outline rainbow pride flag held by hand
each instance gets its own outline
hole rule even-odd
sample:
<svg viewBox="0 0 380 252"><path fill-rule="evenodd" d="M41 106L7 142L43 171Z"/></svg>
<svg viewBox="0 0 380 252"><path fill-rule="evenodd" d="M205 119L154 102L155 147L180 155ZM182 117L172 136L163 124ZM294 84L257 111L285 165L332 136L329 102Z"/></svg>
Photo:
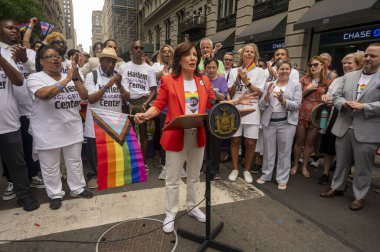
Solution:
<svg viewBox="0 0 380 252"><path fill-rule="evenodd" d="M20 31L21 32L25 32L28 26L28 23L21 23L23 24L19 24L18 27Z"/></svg>
<svg viewBox="0 0 380 252"><path fill-rule="evenodd" d="M123 186L123 185L141 182L148 180L145 168L145 164L142 153L132 126L126 114L96 109L91 109L94 121L94 125L96 140L96 145L98 161L98 190Z"/></svg>

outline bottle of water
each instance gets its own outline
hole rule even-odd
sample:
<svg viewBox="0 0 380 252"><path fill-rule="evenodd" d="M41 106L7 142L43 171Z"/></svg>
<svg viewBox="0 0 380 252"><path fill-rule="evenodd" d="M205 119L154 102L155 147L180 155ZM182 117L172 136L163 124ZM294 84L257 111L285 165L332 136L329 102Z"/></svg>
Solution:
<svg viewBox="0 0 380 252"><path fill-rule="evenodd" d="M328 111L326 107L323 107L322 111L321 112L320 125L318 126L322 129L328 128L327 127L328 115Z"/></svg>

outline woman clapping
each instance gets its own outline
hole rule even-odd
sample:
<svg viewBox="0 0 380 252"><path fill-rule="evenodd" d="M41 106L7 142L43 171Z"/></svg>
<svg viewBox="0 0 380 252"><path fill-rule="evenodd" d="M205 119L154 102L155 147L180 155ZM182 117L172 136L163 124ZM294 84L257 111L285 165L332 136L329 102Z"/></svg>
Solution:
<svg viewBox="0 0 380 252"><path fill-rule="evenodd" d="M82 120L79 114L80 102L87 99L87 91L80 80L77 67L74 62L67 75L61 73L62 68L61 61L62 59L57 50L49 46L44 46L39 49L36 60L43 69L38 69L40 72L30 75L27 81L27 86L29 91L33 98L32 111L30 121L30 126L40 162L43 177L48 195L51 200L50 204L50 208L54 210L60 208L62 199L65 193L62 189L62 185L60 171L60 156L62 151L67 169L67 180L72 196L87 198L91 198L93 195L85 189L85 183L81 158L81 150L83 138L83 131Z"/></svg>

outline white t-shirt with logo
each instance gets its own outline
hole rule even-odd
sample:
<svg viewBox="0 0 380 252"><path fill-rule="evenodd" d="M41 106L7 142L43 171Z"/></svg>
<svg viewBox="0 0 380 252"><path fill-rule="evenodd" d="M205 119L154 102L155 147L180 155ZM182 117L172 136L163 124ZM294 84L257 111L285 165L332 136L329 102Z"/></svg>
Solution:
<svg viewBox="0 0 380 252"><path fill-rule="evenodd" d="M14 89L15 85L13 85L6 75L2 68L0 66L0 127L0 134L4 134L17 131L20 127L20 123L19 118L20 117L15 96ZM11 57L12 56L10 50L3 47L3 44L0 44L1 49L1 53L5 60L7 60L13 67L17 69L17 67L15 63Z"/></svg>
<svg viewBox="0 0 380 252"><path fill-rule="evenodd" d="M21 86L15 86L15 94L18 107L20 115L29 117L31 113L32 107L32 99L30 95L29 94L26 84L26 80L31 73L35 72L35 68L32 70L28 68L25 64L21 63L16 63L18 70L23 74L24 78L24 84ZM36 54L33 50L29 49L26 49L27 56L29 61L35 64L35 60Z"/></svg>
<svg viewBox="0 0 380 252"><path fill-rule="evenodd" d="M239 109L255 108L255 112L249 114L241 118L241 123L244 124L260 125L260 117L261 119L260 110L258 104L258 98L254 98L254 102L256 102L252 105L235 105ZM259 89L262 93L265 87L266 80L263 68L255 67L248 72L247 71L247 76L250 80L251 84ZM230 75L228 85L229 88L233 86L237 77L238 73L238 68L234 68L230 70ZM247 89L242 81L237 85L235 94L232 98L234 99L241 96Z"/></svg>
<svg viewBox="0 0 380 252"><path fill-rule="evenodd" d="M32 112L30 118L30 127L35 145L35 150L45 150L58 148L78 143L83 141L83 131L82 120L79 112L81 99L73 81L70 81L59 94L52 98L47 100L43 100L36 97L34 95L39 89L48 86L53 85L58 82L42 71L30 75L27 80L27 86L29 91L33 98ZM62 74L61 79L65 79L66 75Z"/></svg>
<svg viewBox="0 0 380 252"><path fill-rule="evenodd" d="M196 84L194 79L190 81L184 80L184 84L185 102L185 114L194 114L198 113L199 103L199 95L198 93Z"/></svg>
<svg viewBox="0 0 380 252"><path fill-rule="evenodd" d="M98 101L92 104L88 103L87 108L85 125L84 134L85 137L95 138L94 123L92 114L90 109L93 108L105 110L109 111L122 112L122 101L121 94L119 90L115 84L109 88ZM93 74L92 72L86 75L85 86L88 91L88 95L98 92L101 88L107 84L114 75L113 74L109 77L101 70L101 66L97 70L97 84L94 83Z"/></svg>
<svg viewBox="0 0 380 252"><path fill-rule="evenodd" d="M362 73L359 80L357 87L356 94L356 100L358 100L366 87L369 82L373 76L375 74L366 74Z"/></svg>
<svg viewBox="0 0 380 252"><path fill-rule="evenodd" d="M120 66L119 71L122 76L122 84L127 91L130 92L130 99L137 99L150 94L150 87L157 87L156 80L156 75L154 69L150 66L148 64L144 63L140 65L134 64L131 60L129 62Z"/></svg>

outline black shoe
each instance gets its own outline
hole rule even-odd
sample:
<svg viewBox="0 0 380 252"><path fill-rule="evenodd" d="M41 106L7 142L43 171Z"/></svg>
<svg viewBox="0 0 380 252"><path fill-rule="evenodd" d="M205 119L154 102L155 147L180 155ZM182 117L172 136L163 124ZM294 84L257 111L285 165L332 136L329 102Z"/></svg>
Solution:
<svg viewBox="0 0 380 252"><path fill-rule="evenodd" d="M28 196L30 197L23 199L19 199L17 200L17 204L22 207L23 207L23 210L28 211L32 211L39 208L40 206L39 202L32 196Z"/></svg>
<svg viewBox="0 0 380 252"><path fill-rule="evenodd" d="M318 183L322 185L326 185L329 181L329 176L326 174L321 174L323 175L319 178L319 182Z"/></svg>
<svg viewBox="0 0 380 252"><path fill-rule="evenodd" d="M75 197L79 197L88 199L93 197L93 193L92 193L89 191L85 189L83 192L77 195L75 195L71 194L71 196Z"/></svg>
<svg viewBox="0 0 380 252"><path fill-rule="evenodd" d="M220 173L216 173L212 178L212 180L220 180L221 178Z"/></svg>
<svg viewBox="0 0 380 252"><path fill-rule="evenodd" d="M256 164L253 164L251 171L252 173L256 174L260 172L261 170L261 166Z"/></svg>
<svg viewBox="0 0 380 252"><path fill-rule="evenodd" d="M56 199L51 199L50 204L50 209L55 210L59 209L61 207L61 203L62 199L60 198L54 198Z"/></svg>

